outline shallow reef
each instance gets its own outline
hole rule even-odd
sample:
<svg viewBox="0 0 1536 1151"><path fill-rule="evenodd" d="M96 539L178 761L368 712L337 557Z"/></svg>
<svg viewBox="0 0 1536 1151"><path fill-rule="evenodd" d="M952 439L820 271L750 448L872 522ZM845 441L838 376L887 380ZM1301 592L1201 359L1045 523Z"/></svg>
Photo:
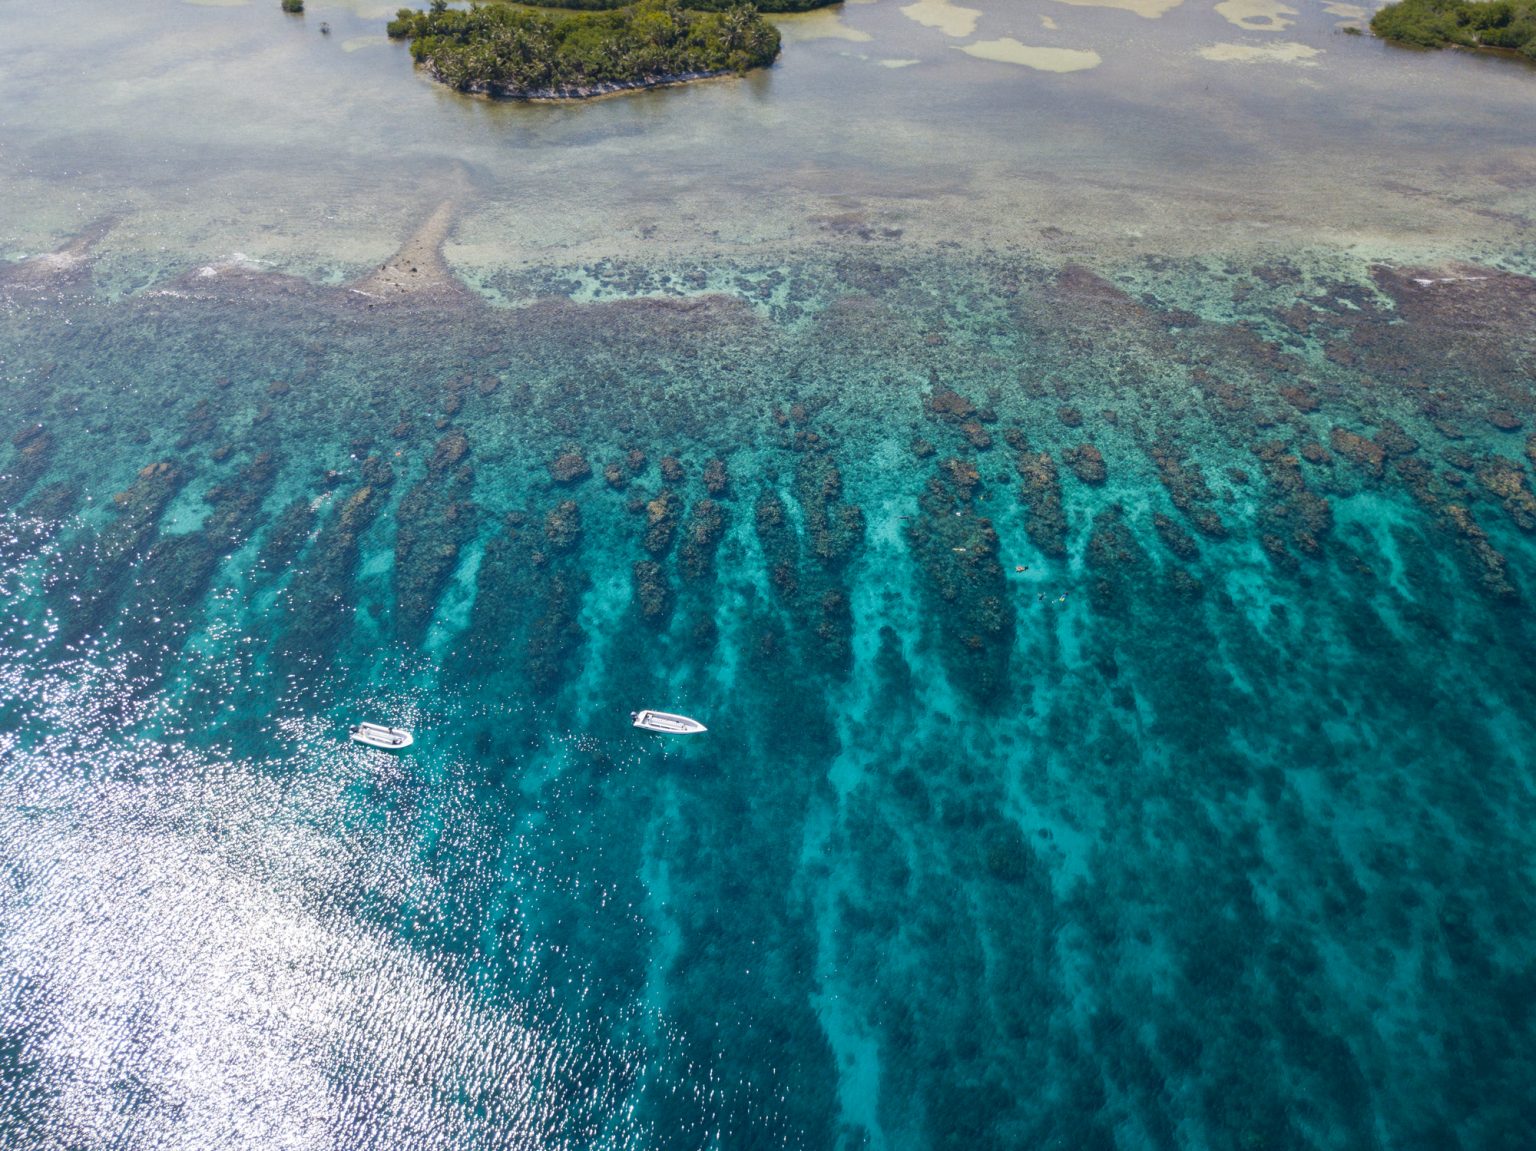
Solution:
<svg viewBox="0 0 1536 1151"><path fill-rule="evenodd" d="M256 1049L314 1055L328 1099L359 1101L358 1146L393 1147L421 1114L468 1148L526 1141L622 1147L1437 1148L1523 1151L1536 1074L1528 1023L1536 903L1530 890L1536 635L1525 607L1536 565L1532 281L1503 269L1384 267L1345 253L1068 264L1017 250L916 250L850 221L820 255L505 268L484 281L510 308L459 291L380 300L254 272L196 278L102 302L73 280L45 301L18 290L0 322L13 348L0 457L0 718L11 777L0 833L34 910L5 924L46 1005L83 993L50 959L77 922L47 902L57 867L134 868L165 934L223 956L229 940L322 938L353 985L374 961L335 944L334 929L401 957L413 1037L393 1064L353 1043L367 1011ZM46 1009L16 1042L16 1077L73 1090L103 1142L134 1143L117 1084L99 1081ZM126 1082L160 1083L168 1131L184 1122L150 1016L108 1003L95 1018ZM411 755L389 757L344 742L359 714L398 718L419 733ZM629 726L641 705L699 715L709 735L670 741ZM274 894L291 901L253 930L222 919ZM201 876L196 915L154 894ZM270 1026L297 1027L321 1009L306 1000ZM379 1084L415 1093L406 1119Z"/></svg>
<svg viewBox="0 0 1536 1151"><path fill-rule="evenodd" d="M476 534L476 508L469 499L475 476L466 459L470 452L468 438L460 431L450 431L435 446L422 478L405 493L396 510L397 527L393 573L395 588L395 625L405 642L419 646L435 611L440 594L457 565L462 546Z"/></svg>

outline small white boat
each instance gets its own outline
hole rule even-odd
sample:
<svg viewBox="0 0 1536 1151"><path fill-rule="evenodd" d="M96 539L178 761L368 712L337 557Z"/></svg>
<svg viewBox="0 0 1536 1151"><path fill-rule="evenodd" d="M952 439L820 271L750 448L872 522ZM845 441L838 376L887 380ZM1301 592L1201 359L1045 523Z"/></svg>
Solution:
<svg viewBox="0 0 1536 1151"><path fill-rule="evenodd" d="M697 720L680 715L647 709L632 714L633 727L668 734L693 734L705 732L707 728Z"/></svg>
<svg viewBox="0 0 1536 1151"><path fill-rule="evenodd" d="M407 730L364 722L349 727L350 740L369 746L385 750L401 750L412 745L414 736Z"/></svg>

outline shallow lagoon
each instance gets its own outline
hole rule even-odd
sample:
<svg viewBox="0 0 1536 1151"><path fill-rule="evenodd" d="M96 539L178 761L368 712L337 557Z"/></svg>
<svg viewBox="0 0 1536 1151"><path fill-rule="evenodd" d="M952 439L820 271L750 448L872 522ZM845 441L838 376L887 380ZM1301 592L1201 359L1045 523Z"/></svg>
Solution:
<svg viewBox="0 0 1536 1151"><path fill-rule="evenodd" d="M384 12L315 5L302 23L255 6L163 5L132 16L9 9L6 247L0 543L4 886L0 1119L11 1146L1520 1147L1531 1102L1532 546L1528 143L1511 127L1532 74L1448 55L1401 60L1310 5L1267 34L1187 3L1160 15L1053 3L938 12L939 28L881 2L804 18L772 74L572 108L464 101L377 57ZM1059 75L954 50L1005 38L1097 51L1099 67ZM419 732L413 755L391 758L339 740L359 714L395 717ZM626 726L642 703L704 716L710 736L668 743ZM1206 45L1311 45L1313 66L1205 59ZM41 86L67 35L89 62L73 85Z"/></svg>

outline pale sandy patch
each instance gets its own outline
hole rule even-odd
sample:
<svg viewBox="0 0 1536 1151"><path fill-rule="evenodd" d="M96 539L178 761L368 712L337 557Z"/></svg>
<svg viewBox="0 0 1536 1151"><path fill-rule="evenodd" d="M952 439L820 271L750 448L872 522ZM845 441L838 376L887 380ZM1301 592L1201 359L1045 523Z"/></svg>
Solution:
<svg viewBox="0 0 1536 1151"><path fill-rule="evenodd" d="M1263 62L1286 63L1309 67L1317 65L1312 58L1321 54L1321 50L1295 42L1260 45L1221 43L1206 46L1197 50L1198 54L1206 60L1224 62Z"/></svg>
<svg viewBox="0 0 1536 1151"><path fill-rule="evenodd" d="M895 58L887 58L876 61L880 66L893 69L898 69L912 66L922 62L917 59Z"/></svg>
<svg viewBox="0 0 1536 1151"><path fill-rule="evenodd" d="M413 298L449 298L463 294L466 289L449 268L442 255L444 245L458 218L459 206L457 199L443 200L404 242L394 255L374 271L349 285L348 291L376 300ZM467 192L464 174L460 170L456 175L457 192L462 196Z"/></svg>
<svg viewBox="0 0 1536 1151"><path fill-rule="evenodd" d="M366 48L387 45L391 42L386 35L362 35L345 39L340 46L342 50L350 53Z"/></svg>
<svg viewBox="0 0 1536 1151"><path fill-rule="evenodd" d="M1281 31L1296 22L1283 17L1296 15L1296 10L1276 0L1222 0L1215 5L1215 10L1229 22L1244 29L1259 31Z"/></svg>
<svg viewBox="0 0 1536 1151"><path fill-rule="evenodd" d="M770 19L780 32L784 42L792 43L823 39L839 39L854 42L866 42L873 39L872 34L843 24L839 12L824 8L809 12L794 14L776 14Z"/></svg>
<svg viewBox="0 0 1536 1151"><path fill-rule="evenodd" d="M1040 18L1042 27L1047 30L1058 30L1059 26L1054 19L1046 15L1041 15Z"/></svg>
<svg viewBox="0 0 1536 1151"><path fill-rule="evenodd" d="M910 19L924 26L936 28L949 37L962 37L971 35L981 14L980 10L958 6L950 0L919 0L903 7L899 10Z"/></svg>
<svg viewBox="0 0 1536 1151"><path fill-rule="evenodd" d="M971 56L986 60L1016 64L1043 71L1065 73L1094 68L1103 61L1095 51L1061 48L1028 46L1010 37L955 46L961 51Z"/></svg>
<svg viewBox="0 0 1536 1151"><path fill-rule="evenodd" d="M1180 5L1184 0L1058 0L1058 2L1079 6L1100 7L1128 11L1149 19L1158 18Z"/></svg>
<svg viewBox="0 0 1536 1151"><path fill-rule="evenodd" d="M1323 9L1326 13L1347 19L1362 20L1368 16L1368 9L1354 4L1336 2L1329 2L1323 4Z"/></svg>

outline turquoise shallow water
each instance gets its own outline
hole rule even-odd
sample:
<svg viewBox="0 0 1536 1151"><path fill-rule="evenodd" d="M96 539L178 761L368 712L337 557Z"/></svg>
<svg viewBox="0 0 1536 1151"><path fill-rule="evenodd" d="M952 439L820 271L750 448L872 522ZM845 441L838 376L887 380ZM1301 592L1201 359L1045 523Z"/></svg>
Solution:
<svg viewBox="0 0 1536 1151"><path fill-rule="evenodd" d="M1536 408L1532 385L1530 70L1460 53L1406 54L1340 29L1364 13L1333 4L855 3L785 22L784 58L754 77L559 108L466 101L413 74L372 0L311 0L300 19L270 3L54 3L0 7L9 61L0 74L0 980L0 1145L11 1148L1103 1149L1526 1151L1536 1100L1532 887ZM398 758L349 745L345 725L364 717L412 726L418 743ZM700 715L709 735L665 741L628 726L639 705ZM1062 74L968 54L1066 48L1094 67Z"/></svg>
<svg viewBox="0 0 1536 1151"><path fill-rule="evenodd" d="M1291 262L1143 261L1110 275L1021 257L853 236L810 258L536 268L490 275L480 301L388 304L257 274L191 275L107 304L82 281L12 269L5 280L0 641L0 1128L14 1147L1524 1148L1536 1069L1532 969L1532 459L1528 280L1485 270L1463 280L1299 254ZM361 715L411 725L419 742L398 758L347 745L344 725ZM708 736L668 742L627 726L642 704L704 717Z"/></svg>

